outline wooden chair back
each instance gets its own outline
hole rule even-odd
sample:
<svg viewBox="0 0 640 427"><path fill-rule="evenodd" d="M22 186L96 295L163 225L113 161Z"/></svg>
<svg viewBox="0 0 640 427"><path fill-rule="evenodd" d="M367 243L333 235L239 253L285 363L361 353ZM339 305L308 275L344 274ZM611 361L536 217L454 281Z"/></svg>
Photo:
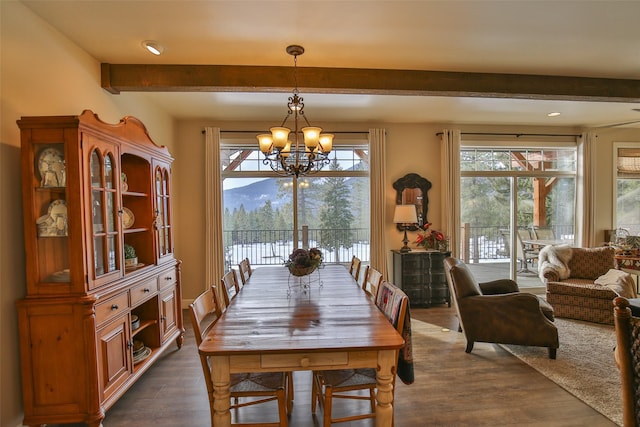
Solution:
<svg viewBox="0 0 640 427"><path fill-rule="evenodd" d="M628 299L618 296L614 301L614 320L617 344L615 351L615 360L620 372L622 391L623 427L631 427L640 425L640 379L640 313L634 315ZM634 311L640 310L634 307Z"/></svg>
<svg viewBox="0 0 640 427"><path fill-rule="evenodd" d="M211 288L199 295L189 306L189 309L197 345L201 344L203 338L215 323L220 315L221 309L216 303L216 299Z"/></svg>
<svg viewBox="0 0 640 427"><path fill-rule="evenodd" d="M365 270L365 276L362 285L363 290L373 299L375 299L378 291L378 288L383 279L382 273L376 269L368 265Z"/></svg>
<svg viewBox="0 0 640 427"><path fill-rule="evenodd" d="M232 269L225 273L221 279L222 291L225 302L225 306L228 306L231 300L236 296L239 291L239 287L235 270Z"/></svg>
<svg viewBox="0 0 640 427"><path fill-rule="evenodd" d="M405 318L409 300L408 296L399 288L390 282L383 280L380 284L376 298L376 305L385 315L385 316L401 335L403 332Z"/></svg>
<svg viewBox="0 0 640 427"><path fill-rule="evenodd" d="M238 274L240 277L242 286L243 284L244 286L249 279L252 273L250 262L248 258L244 258L238 265Z"/></svg>
<svg viewBox="0 0 640 427"><path fill-rule="evenodd" d="M357 282L359 281L359 277L361 268L361 260L357 257L354 255L351 262L349 272L355 280Z"/></svg>
<svg viewBox="0 0 640 427"><path fill-rule="evenodd" d="M220 309L215 302L214 295L211 288L198 296L189 306L189 310L197 347L199 347L203 340L203 338L213 326L218 319L220 314ZM204 376L205 382L210 399L212 399L214 390L209 362L206 356L199 354L200 361Z"/></svg>

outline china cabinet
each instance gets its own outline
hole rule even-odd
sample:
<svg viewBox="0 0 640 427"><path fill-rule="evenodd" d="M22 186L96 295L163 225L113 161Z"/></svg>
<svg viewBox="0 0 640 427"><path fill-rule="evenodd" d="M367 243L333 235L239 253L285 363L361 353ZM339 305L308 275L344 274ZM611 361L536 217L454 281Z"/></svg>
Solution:
<svg viewBox="0 0 640 427"><path fill-rule="evenodd" d="M93 427L100 426L106 410L175 342L181 348L184 333L181 305L180 262L174 258L171 222L171 156L166 148L157 146L150 138L143 124L133 117L126 117L117 124L107 124L88 109L78 116L23 117L17 122L21 132L22 187L26 260L26 297L17 302L19 328L25 426L84 422ZM125 247L136 257L125 256Z"/></svg>
<svg viewBox="0 0 640 427"><path fill-rule="evenodd" d="M408 295L411 307L426 307L434 305L447 303L451 307L450 297L444 269L444 260L451 252L430 251L418 249L403 253L398 250L393 250L393 283L400 287Z"/></svg>

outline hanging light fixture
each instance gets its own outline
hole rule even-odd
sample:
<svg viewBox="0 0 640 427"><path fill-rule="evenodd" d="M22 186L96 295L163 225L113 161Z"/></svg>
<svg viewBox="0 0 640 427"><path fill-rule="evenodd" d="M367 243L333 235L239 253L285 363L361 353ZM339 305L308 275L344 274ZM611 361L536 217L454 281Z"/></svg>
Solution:
<svg viewBox="0 0 640 427"><path fill-rule="evenodd" d="M261 134L257 136L259 143L260 151L266 156L262 163L270 165L273 171L280 175L297 177L318 171L331 162L328 157L332 148L333 134L322 134L322 128L311 126L304 113L304 107L303 98L299 96L297 77L297 57L304 53L304 47L297 45L291 45L286 48L286 52L294 57L294 85L293 96L288 99L288 109L287 114L280 126L270 128L271 134ZM286 122L293 115L294 129L285 127ZM299 117L304 119L307 127L299 128ZM288 139L291 133L292 138Z"/></svg>

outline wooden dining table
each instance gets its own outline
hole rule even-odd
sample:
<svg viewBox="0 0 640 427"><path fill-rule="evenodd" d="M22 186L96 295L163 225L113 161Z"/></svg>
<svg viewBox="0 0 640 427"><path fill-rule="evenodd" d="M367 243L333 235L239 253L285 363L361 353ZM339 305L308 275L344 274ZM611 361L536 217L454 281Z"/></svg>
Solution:
<svg viewBox="0 0 640 427"><path fill-rule="evenodd" d="M300 279L290 275L284 266L255 268L250 278L206 336L199 348L200 353L210 358L214 388L214 411L213 422L215 427L230 426L231 422L229 386L231 373L342 369L371 367L377 368L376 427L393 426L394 377L397 361L397 352L405 342L401 336L343 266L339 265L323 265L313 273Z"/></svg>

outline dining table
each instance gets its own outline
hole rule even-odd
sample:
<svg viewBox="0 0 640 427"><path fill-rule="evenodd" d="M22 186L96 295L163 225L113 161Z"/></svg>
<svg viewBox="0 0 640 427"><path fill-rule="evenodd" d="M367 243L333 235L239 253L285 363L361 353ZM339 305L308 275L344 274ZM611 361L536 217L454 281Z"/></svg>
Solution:
<svg viewBox="0 0 640 427"><path fill-rule="evenodd" d="M344 267L338 264L323 264L308 276L295 277L283 266L268 266L255 268L249 278L204 338L199 348L200 353L209 357L212 369L214 410L213 423L215 427L231 426L229 385L232 373L371 368L377 368L376 427L393 426L394 377L396 370L398 352L405 342L403 338Z"/></svg>

